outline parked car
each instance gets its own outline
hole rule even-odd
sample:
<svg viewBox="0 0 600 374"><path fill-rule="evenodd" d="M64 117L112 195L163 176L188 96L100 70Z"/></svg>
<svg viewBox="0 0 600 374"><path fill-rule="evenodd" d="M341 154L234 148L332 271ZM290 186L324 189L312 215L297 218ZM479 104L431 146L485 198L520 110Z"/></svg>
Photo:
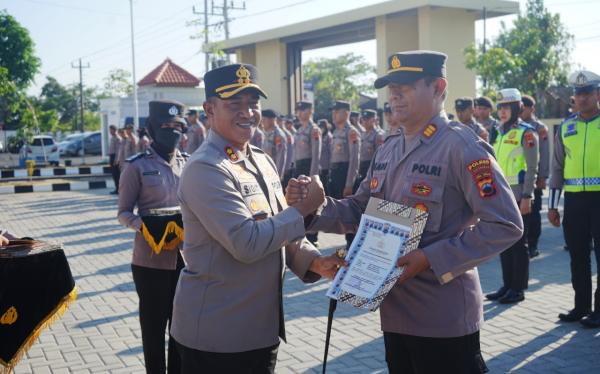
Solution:
<svg viewBox="0 0 600 374"><path fill-rule="evenodd" d="M47 164L58 166L59 164L59 157L58 146L55 142L52 136L43 135L33 136L31 144L25 144L22 148L22 154L26 160L34 160L38 164Z"/></svg>
<svg viewBox="0 0 600 374"><path fill-rule="evenodd" d="M76 133L69 135L62 141L58 143L59 151L60 156L64 156L68 155L67 152L67 148L69 144L77 140L78 140L82 139L85 135L85 133Z"/></svg>
<svg viewBox="0 0 600 374"><path fill-rule="evenodd" d="M93 132L81 134L82 136L71 141L66 145L65 149L64 154L68 156L82 156L85 150L85 154L94 155L100 155L102 151L101 150L101 132Z"/></svg>

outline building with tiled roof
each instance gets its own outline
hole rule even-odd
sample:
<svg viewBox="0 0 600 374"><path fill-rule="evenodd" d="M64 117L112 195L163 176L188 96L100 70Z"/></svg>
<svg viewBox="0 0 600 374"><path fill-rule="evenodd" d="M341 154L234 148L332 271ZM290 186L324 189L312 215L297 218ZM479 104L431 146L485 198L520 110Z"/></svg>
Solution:
<svg viewBox="0 0 600 374"><path fill-rule="evenodd" d="M196 87L200 85L201 80L167 58L159 65L138 82L139 87L149 86L162 87Z"/></svg>
<svg viewBox="0 0 600 374"><path fill-rule="evenodd" d="M145 121L148 114L148 103L153 100L176 100L183 103L189 108L201 108L205 98L203 80L175 63L171 59L167 58L138 81L138 101L139 123L140 127L144 127ZM108 98L100 100L100 107L102 130L103 152L107 152L108 136L108 128L111 124L121 128L126 123L133 123L134 111L133 96Z"/></svg>

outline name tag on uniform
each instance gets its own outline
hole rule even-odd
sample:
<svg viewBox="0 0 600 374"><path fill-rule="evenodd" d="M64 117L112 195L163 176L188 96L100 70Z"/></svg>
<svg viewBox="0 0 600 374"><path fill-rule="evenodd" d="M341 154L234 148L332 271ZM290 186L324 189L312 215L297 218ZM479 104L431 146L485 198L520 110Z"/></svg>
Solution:
<svg viewBox="0 0 600 374"><path fill-rule="evenodd" d="M147 171L142 173L143 176L149 176L160 175L160 172L158 170L155 170L151 171Z"/></svg>

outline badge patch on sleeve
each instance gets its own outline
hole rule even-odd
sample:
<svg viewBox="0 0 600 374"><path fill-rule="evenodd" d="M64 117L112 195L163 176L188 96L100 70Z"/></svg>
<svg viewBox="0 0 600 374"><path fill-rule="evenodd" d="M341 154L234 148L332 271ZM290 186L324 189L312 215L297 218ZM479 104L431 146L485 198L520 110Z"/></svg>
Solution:
<svg viewBox="0 0 600 374"><path fill-rule="evenodd" d="M358 139L358 134L355 130L351 130L350 135L350 139L353 144L357 143Z"/></svg>
<svg viewBox="0 0 600 374"><path fill-rule="evenodd" d="M548 129L547 131L546 127L542 126L541 128L540 126L539 133L540 137L542 140L546 140L548 136Z"/></svg>
<svg viewBox="0 0 600 374"><path fill-rule="evenodd" d="M496 189L494 181L492 168L490 159L481 159L471 162L467 167L467 169L471 174L478 189L481 198L486 198L494 196L496 193Z"/></svg>
<svg viewBox="0 0 600 374"><path fill-rule="evenodd" d="M312 135L313 139L317 140L319 139L321 135L320 130L315 128L314 130L313 128Z"/></svg>
<svg viewBox="0 0 600 374"><path fill-rule="evenodd" d="M536 143L535 134L534 136L533 132L526 132L524 137L525 143L528 148L534 147Z"/></svg>
<svg viewBox="0 0 600 374"><path fill-rule="evenodd" d="M414 183L411 188L411 192L416 195L421 196L428 196L432 193L432 188L428 185L427 184L422 182L417 182L419 183Z"/></svg>
<svg viewBox="0 0 600 374"><path fill-rule="evenodd" d="M377 188L379 184L378 179L376 177L372 177L370 183L370 189L373 190Z"/></svg>

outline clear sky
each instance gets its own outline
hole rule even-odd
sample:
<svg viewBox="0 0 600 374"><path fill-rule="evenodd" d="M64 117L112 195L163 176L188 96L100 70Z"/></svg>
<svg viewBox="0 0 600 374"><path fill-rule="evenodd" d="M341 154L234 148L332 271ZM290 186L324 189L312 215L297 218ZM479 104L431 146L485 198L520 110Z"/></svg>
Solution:
<svg viewBox="0 0 600 374"><path fill-rule="evenodd" d="M90 68L83 71L85 84L99 85L110 70L119 68L131 71L129 0L0 0L0 9L5 9L29 30L35 45L36 53L42 60L41 72L36 78L36 85L30 89L30 93L37 94L47 75L55 77L63 84L79 82L78 70L71 67L81 57L84 64L90 63ZM133 0L136 36L136 71L138 80L168 57L199 77L204 73L204 56L200 53L201 41L190 38L201 30L197 27L187 26L189 22L202 16L193 14L192 7L203 10L203 0ZM232 10L229 15L234 19L230 24L230 36L233 37L294 23L372 4L383 2L378 0L245 0L246 10ZM575 66L582 67L600 73L600 0L545 0L546 6L551 11L560 14L563 22L575 37L575 46L571 59ZM370 63L375 64L375 41L308 51L302 58L330 57L350 51L364 55ZM513 16L488 19L488 38L492 38L499 32L501 20L510 26ZM481 40L483 36L483 22L476 22L476 39ZM213 15L208 23L217 23L222 19ZM235 0L236 7L242 5L242 0ZM522 10L526 1L519 0Z"/></svg>

